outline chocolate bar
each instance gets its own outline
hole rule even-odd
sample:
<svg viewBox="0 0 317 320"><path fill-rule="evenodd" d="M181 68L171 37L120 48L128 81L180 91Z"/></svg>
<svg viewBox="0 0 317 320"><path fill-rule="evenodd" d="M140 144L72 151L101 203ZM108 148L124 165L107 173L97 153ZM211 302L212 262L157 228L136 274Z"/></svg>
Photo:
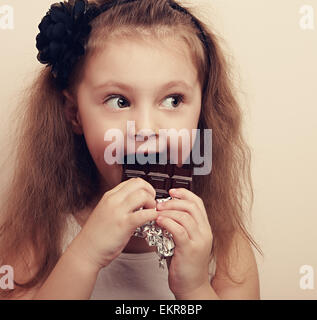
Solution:
<svg viewBox="0 0 317 320"><path fill-rule="evenodd" d="M156 191L156 199L158 202L167 201L171 199L168 192L170 188L185 188L192 191L192 180L193 166L190 164L183 164L181 168L176 165L169 162L166 164L159 164L159 154L157 153L154 158L154 164L149 161L144 164L140 164L132 160L133 164L128 164L128 156L125 156L123 160L123 165L122 182L131 178L140 177L150 183ZM174 247L175 247L172 234L156 225L155 221L151 221L137 228L133 236L144 238L150 246L156 246L159 259L159 267L164 269L163 259L174 254Z"/></svg>
<svg viewBox="0 0 317 320"><path fill-rule="evenodd" d="M146 164L142 165L138 163L132 164L127 164L127 155L124 159L122 181L137 177L141 177L152 185L156 192L156 199L162 199L169 197L168 189L175 188L185 188L192 191L192 180L193 166L190 164L183 164L181 168L176 165L169 162L166 164L159 164L159 154L155 154L155 158L156 159L155 163L151 163L147 162Z"/></svg>

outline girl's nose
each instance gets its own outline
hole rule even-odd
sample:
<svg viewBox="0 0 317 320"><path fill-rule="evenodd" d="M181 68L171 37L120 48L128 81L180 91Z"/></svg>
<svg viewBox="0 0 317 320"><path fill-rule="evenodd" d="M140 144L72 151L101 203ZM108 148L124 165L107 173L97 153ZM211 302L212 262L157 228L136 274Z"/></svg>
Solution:
<svg viewBox="0 0 317 320"><path fill-rule="evenodd" d="M135 138L138 141L145 141L145 137L147 137L149 139L155 139L157 137L156 132L151 129L143 129L136 131Z"/></svg>
<svg viewBox="0 0 317 320"><path fill-rule="evenodd" d="M151 108L145 106L144 108L140 107L139 108L135 108L134 112L130 114L130 121L133 120L128 127L128 135L127 139L134 145L135 150L128 150L128 154L130 152L143 153L141 152L153 153L157 153L160 148L158 144L159 139L158 115L154 115L155 111ZM147 143L144 145L145 141Z"/></svg>
<svg viewBox="0 0 317 320"><path fill-rule="evenodd" d="M135 114L135 129L136 137L141 136L146 136L148 137L157 136L158 132L157 119L155 119L155 114L154 114L152 109L150 108L140 108Z"/></svg>

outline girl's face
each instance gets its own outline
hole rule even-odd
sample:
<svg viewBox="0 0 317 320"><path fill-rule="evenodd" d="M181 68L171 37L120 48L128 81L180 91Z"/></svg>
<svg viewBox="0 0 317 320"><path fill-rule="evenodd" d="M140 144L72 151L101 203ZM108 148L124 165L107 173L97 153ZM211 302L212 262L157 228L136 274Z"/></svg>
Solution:
<svg viewBox="0 0 317 320"><path fill-rule="evenodd" d="M148 42L140 39L113 39L108 41L105 47L87 61L84 68L83 77L78 87L76 101L76 114L81 132L83 133L89 150L101 176L103 193L121 182L122 166L118 164L108 164L104 157L105 149L116 140L104 141L105 133L110 129L119 129L124 137L124 153L127 154L127 144L134 140L136 153L143 142L137 140L136 133L148 137L151 132L157 134L149 139L152 143L151 150L147 149L150 153L159 152L158 137L160 129L187 129L191 135L192 129L197 129L201 107L201 90L196 69L189 54L189 50L185 43L177 40L166 39L164 42L152 39ZM127 121L135 121L135 135L132 130L127 130ZM179 156L181 160L181 143L179 143Z"/></svg>

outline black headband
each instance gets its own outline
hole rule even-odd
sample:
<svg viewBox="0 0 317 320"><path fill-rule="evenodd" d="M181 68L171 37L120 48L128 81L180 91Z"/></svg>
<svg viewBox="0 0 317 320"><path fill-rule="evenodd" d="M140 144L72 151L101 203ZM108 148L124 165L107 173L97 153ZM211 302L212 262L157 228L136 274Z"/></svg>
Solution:
<svg viewBox="0 0 317 320"><path fill-rule="evenodd" d="M91 29L90 22L99 15L105 11L116 5L124 4L134 2L139 0L120 0L110 1L100 6L92 3L88 3L87 0L75 0L73 5L66 1L52 4L49 10L44 17L38 27L40 31L36 38L36 47L39 51L37 57L38 61L51 67L51 72L59 88L64 89L68 86L69 76L79 57L85 54L85 45L88 39ZM198 20L185 9L172 0L167 0L172 8L178 11L191 16L192 20L199 31L199 36L205 47L207 47L208 43L204 32Z"/></svg>

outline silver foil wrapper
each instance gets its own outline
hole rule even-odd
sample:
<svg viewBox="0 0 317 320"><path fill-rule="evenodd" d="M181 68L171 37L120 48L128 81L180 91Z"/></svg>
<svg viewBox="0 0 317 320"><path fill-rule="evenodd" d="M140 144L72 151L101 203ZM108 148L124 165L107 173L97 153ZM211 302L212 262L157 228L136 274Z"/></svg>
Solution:
<svg viewBox="0 0 317 320"><path fill-rule="evenodd" d="M149 246L156 246L157 251L156 252L159 257L159 267L164 269L164 259L173 255L174 253L174 247L175 247L172 234L166 230L161 228L156 224L154 220L153 220L137 228L135 232L134 231L134 236L144 238L147 242ZM168 198L156 199L157 202L163 202L173 199L169 196Z"/></svg>

